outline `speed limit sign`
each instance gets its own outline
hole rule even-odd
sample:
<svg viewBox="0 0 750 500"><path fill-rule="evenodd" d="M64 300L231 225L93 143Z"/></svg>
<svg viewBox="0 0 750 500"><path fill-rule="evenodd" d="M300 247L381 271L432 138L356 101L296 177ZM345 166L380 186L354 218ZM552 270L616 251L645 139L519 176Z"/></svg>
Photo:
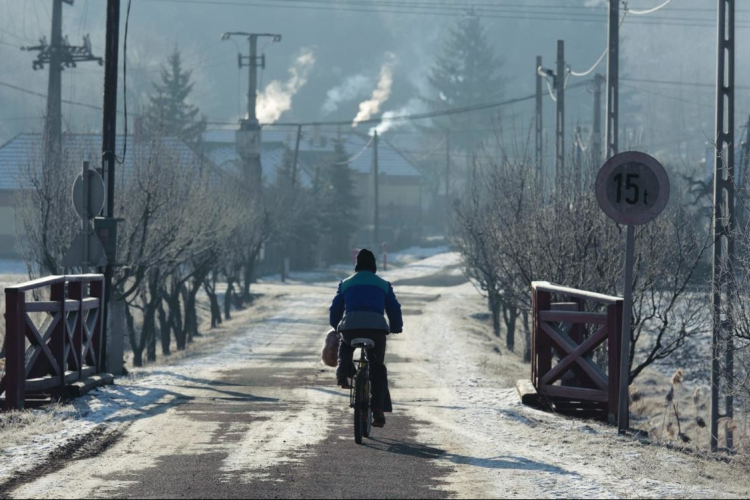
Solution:
<svg viewBox="0 0 750 500"><path fill-rule="evenodd" d="M655 219L664 209L668 203L670 192L670 184L666 171L656 159L642 152L625 152L614 156L606 162L599 172L596 181L596 194L599 205L608 216L620 224L631 225L645 224Z"/></svg>
<svg viewBox="0 0 750 500"><path fill-rule="evenodd" d="M644 153L631 151L618 154L609 159L598 172L596 183L596 195L598 203L604 212L616 222L627 226L624 277L624 294L620 354L620 379L618 411L618 430L623 433L628 428L629 414L628 382L630 377L631 321L633 297L633 280L635 241L634 226L645 224L655 219L664 209L668 203L670 192L670 184L666 171L656 159Z"/></svg>

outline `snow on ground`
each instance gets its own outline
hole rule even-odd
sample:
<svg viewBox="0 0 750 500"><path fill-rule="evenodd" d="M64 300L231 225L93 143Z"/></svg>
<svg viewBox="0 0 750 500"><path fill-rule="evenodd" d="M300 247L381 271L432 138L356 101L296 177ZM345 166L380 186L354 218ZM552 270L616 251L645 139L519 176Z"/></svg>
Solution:
<svg viewBox="0 0 750 500"><path fill-rule="evenodd" d="M288 328L288 319L311 309L320 309L319 297L301 295L294 299L287 300L275 315L262 323L248 328L245 335L235 336L220 349L206 356L187 358L178 364L167 367L155 366L134 370L130 376L117 379L116 385L104 387L94 391L88 395L51 410L47 409L33 410L40 418L46 412L53 412L54 425L45 425L43 429L55 429L42 434L33 435L33 427L28 430L29 439L22 444L6 447L0 441L0 483L12 478L14 474L31 470L45 461L54 450L90 433L102 424L115 425L128 424L146 414L168 407L181 397L176 388L183 388L187 385L200 385L220 371L243 366L252 358L253 347L271 342L283 329Z"/></svg>
<svg viewBox="0 0 750 500"><path fill-rule="evenodd" d="M428 248L414 247L392 254L388 254L388 269L383 271L382 260L378 262L378 275L389 281L396 281L422 278L433 275L447 269L449 275L461 276L462 272L460 268L461 258L459 253L450 251L447 246ZM354 265L350 263L340 263L323 270L301 272L297 271L290 272L286 282L292 285L303 283L326 283L340 280L354 272ZM280 273L261 277L258 282L265 283L278 283L280 279Z"/></svg>
<svg viewBox="0 0 750 500"><path fill-rule="evenodd" d="M406 413L419 422L419 441L446 451L437 461L450 468L446 488L451 494L463 497L707 497L748 496L747 485L730 477L728 466L618 437L614 428L597 423L565 418L521 406L513 388L516 379L528 376L528 368L515 355L493 349L499 345L487 337L487 327L471 317L484 310L484 303L470 283L426 286L419 279L437 275L450 277L460 271L460 256L449 251L432 255L382 274L386 279L407 283L396 287L407 314L405 334L394 338L388 352L412 362L396 363L392 369L396 411ZM289 329L289 322L304 322L303 331L320 315L321 302L333 295L332 282L325 274L291 275L292 282L272 286L289 292L278 298L276 313L262 322L255 322L205 356L188 358L170 367L156 366L138 370L133 375L55 410L56 427L15 446L0 446L0 483L43 462L55 448L86 434L104 424L108 426L129 425L145 413L167 419L163 412L183 397L185 386L196 387L216 378L219 372L253 363L253 349L270 343ZM289 447L302 443L285 443L286 436L268 436L268 444L256 458L271 462L284 460ZM228 467L246 471L259 465L240 453L229 461ZM315 286L295 284L295 279ZM265 432L261 426L252 432Z"/></svg>
<svg viewBox="0 0 750 500"><path fill-rule="evenodd" d="M419 353L419 358L429 360L429 370L437 378L427 387L419 390L420 397L433 403L407 408L423 424L419 429L420 440L449 451L446 467L458 467L458 473L450 477L448 491L460 497L545 497L549 498L696 497L716 498L748 495L748 488L737 471L723 465L618 436L615 428L596 422L563 417L522 406L514 387L516 379L529 378L529 366L500 346L500 354L494 352L499 343L491 341L470 317L484 308L471 284L436 289L431 287L400 287L402 296L440 292L440 299L428 302L420 315L408 317L403 352ZM709 475L708 464L715 466Z"/></svg>
<svg viewBox="0 0 750 500"><path fill-rule="evenodd" d="M450 248L444 245L443 246L431 247L410 247L406 249L391 253L388 253L388 261L396 265L404 265L408 264L431 257L450 252Z"/></svg>
<svg viewBox="0 0 750 500"><path fill-rule="evenodd" d="M27 275L27 269L25 264L22 260L8 259L0 259L0 275L8 274L15 275Z"/></svg>
<svg viewBox="0 0 750 500"><path fill-rule="evenodd" d="M130 376L117 379L116 385L102 388L72 402L50 409L33 410L31 419L52 421L41 428L46 431L34 436L34 423L26 430L28 437L22 444L8 446L0 441L0 483L8 480L16 473L28 471L43 463L54 450L85 436L103 424L112 425L127 424L174 401L180 395L171 388L182 387L193 382L208 380L221 371L244 365L251 359L253 347L266 344L278 336L281 331L288 328L288 318L305 318L312 314L310 310L320 308L322 296L307 293L285 299L282 308L273 316L262 323L248 328L244 335L235 336L221 349L206 356L188 358L166 369L158 365L134 370ZM451 265L457 261L457 254L436 254L433 248L422 252L411 248L408 254L404 253L404 259L413 258L417 255L432 255L431 257L414 263L398 271L391 271L394 277L423 277L438 272L444 265ZM329 270L303 273L292 273L285 286L293 287L301 283L323 283L331 290L327 293L332 297L337 275ZM6 261L4 269L18 269L14 261ZM272 282L272 277L267 277L260 282ZM0 437L4 425L0 419Z"/></svg>

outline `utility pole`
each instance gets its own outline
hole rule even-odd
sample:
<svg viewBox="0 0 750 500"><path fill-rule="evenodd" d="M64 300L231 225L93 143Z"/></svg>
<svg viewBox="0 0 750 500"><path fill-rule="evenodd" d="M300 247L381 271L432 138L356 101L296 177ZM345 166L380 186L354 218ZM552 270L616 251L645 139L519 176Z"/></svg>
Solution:
<svg viewBox="0 0 750 500"><path fill-rule="evenodd" d="M555 179L557 190L561 187L564 174L565 162L565 98L566 70L564 48L564 40L558 40L557 45L557 70L555 76L556 110L556 174Z"/></svg>
<svg viewBox="0 0 750 500"><path fill-rule="evenodd" d="M714 164L713 264L712 277L713 292L712 297L713 328L712 341L711 402L711 450L716 451L718 447L719 420L726 417L730 422L733 417L733 401L732 390L734 370L733 347L731 319L722 314L722 299L729 301L733 277L735 208L734 203L734 155L735 51L735 0L718 0L718 41L716 115L716 148ZM725 442L727 450L733 448L733 434L728 423L725 428ZM722 379L725 385L724 410L721 414L721 399ZM724 368L722 373L721 360L722 348L724 352Z"/></svg>
<svg viewBox="0 0 750 500"><path fill-rule="evenodd" d="M292 183L292 187L295 188L296 184L297 171L298 167L298 160L300 144L301 139L302 135L302 126L300 123L297 127L297 131L295 145L293 160Z"/></svg>
<svg viewBox="0 0 750 500"><path fill-rule="evenodd" d="M296 184L298 164L299 149L302 133L302 124L298 124L292 165L291 179L292 199L296 198ZM289 266L290 243L286 240L282 245L283 256L281 264L281 282L285 282L285 280Z"/></svg>
<svg viewBox="0 0 750 500"><path fill-rule="evenodd" d="M261 140L261 128L257 118L256 110L257 94L257 67L265 68L265 55L257 56L257 50L258 38L265 37L270 37L273 42L281 42L280 34L236 32L226 32L221 35L221 40L228 40L234 36L247 38L249 45L249 56L244 56L238 52L238 65L240 69L244 67L249 67L248 98L246 117L240 121L240 127L236 134L236 144L238 152L243 161L244 167L244 175L247 185L258 192L261 190L262 170L260 158Z"/></svg>
<svg viewBox="0 0 750 500"><path fill-rule="evenodd" d="M582 130L580 125L576 126L575 145L575 155L574 159L575 163L574 168L575 168L574 177L574 186L573 193L577 193L581 189L582 165L582 160L583 146L581 140L582 134Z"/></svg>
<svg viewBox="0 0 750 500"><path fill-rule="evenodd" d="M105 59L104 64L103 118L102 127L102 171L106 189L106 199L103 218L95 219L95 226L97 234L102 242L107 256L107 264L105 268L105 299L107 306L104 310L101 358L103 363L107 362L107 343L109 328L108 319L111 312L112 298L112 282L116 257L116 237L117 229L114 211L116 154L117 91L118 71L120 0L107 0Z"/></svg>
<svg viewBox="0 0 750 500"><path fill-rule="evenodd" d="M372 167L373 173L373 192L374 196L373 209L373 241L374 249L378 248L379 243L379 176L378 153L378 134L375 130L373 141L373 163Z"/></svg>
<svg viewBox="0 0 750 500"><path fill-rule="evenodd" d="M542 83L542 56L536 56L536 63L535 71L536 83L536 94L535 117L535 144L536 173L537 189L543 185L544 164L543 153L543 106Z"/></svg>
<svg viewBox="0 0 750 500"><path fill-rule="evenodd" d="M593 164L598 167L598 165L602 159L602 142L601 127L602 105L602 88L606 81L605 77L597 72L594 78L594 111L593 122L592 145L592 150L591 155Z"/></svg>
<svg viewBox="0 0 750 500"><path fill-rule="evenodd" d="M605 157L607 159L618 153L618 126L619 86L619 5L621 0L609 0L608 37L607 72L606 80L607 96L606 112L605 137L606 148Z"/></svg>
<svg viewBox="0 0 750 500"><path fill-rule="evenodd" d="M50 44L47 43L46 37L41 37L39 45L28 47L22 47L22 50L39 52L36 59L33 63L33 70L43 69L48 64L48 86L45 124L43 137L45 150L44 166L52 171L57 171L61 168L62 114L62 69L76 67L76 62L95 61L102 65L102 59L94 56L91 51L91 46L89 36L85 35L82 46L71 46L62 33L63 2L71 6L75 0L53 0Z"/></svg>

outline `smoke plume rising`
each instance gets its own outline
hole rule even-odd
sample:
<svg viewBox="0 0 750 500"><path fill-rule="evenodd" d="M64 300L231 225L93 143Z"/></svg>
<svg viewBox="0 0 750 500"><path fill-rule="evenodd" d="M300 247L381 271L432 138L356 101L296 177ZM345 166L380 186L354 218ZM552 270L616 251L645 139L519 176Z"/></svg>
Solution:
<svg viewBox="0 0 750 500"><path fill-rule="evenodd" d="M324 116L329 115L337 111L341 103L353 100L366 94L367 90L371 87L372 83L371 79L365 75L358 74L347 77L342 84L327 91L326 99L323 104L321 111Z"/></svg>
<svg viewBox="0 0 750 500"><path fill-rule="evenodd" d="M420 98L413 98L408 101L406 105L398 109L384 112L382 116L382 122L369 130L369 135L373 136L376 131L380 135L388 131L408 123L406 120L398 120L398 118L425 111L425 104Z"/></svg>
<svg viewBox="0 0 750 500"><path fill-rule="evenodd" d="M352 126L355 127L361 122L370 119L373 115L378 113L382 104L389 98L393 81L393 69L396 63L396 56L391 53L386 53L386 60L381 68L379 80L377 86L373 92L371 98L359 104L359 111L353 121Z"/></svg>
<svg viewBox="0 0 750 500"><path fill-rule="evenodd" d="M289 79L283 83L275 79L267 85L262 93L258 95L256 108L258 120L262 123L268 124L276 122L284 112L290 109L293 96L307 83L308 76L315 62L314 52L308 48L303 48L289 69Z"/></svg>

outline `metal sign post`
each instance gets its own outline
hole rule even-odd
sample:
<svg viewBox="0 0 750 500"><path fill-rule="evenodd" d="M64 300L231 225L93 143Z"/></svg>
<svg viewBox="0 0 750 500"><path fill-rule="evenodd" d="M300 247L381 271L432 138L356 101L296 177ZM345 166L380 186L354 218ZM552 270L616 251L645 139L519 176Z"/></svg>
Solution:
<svg viewBox="0 0 750 500"><path fill-rule="evenodd" d="M90 266L104 266L107 262L105 252L97 236L93 233L90 221L103 209L105 198L105 186L102 178L96 170L90 170L88 161L83 161L82 173L74 180L72 192L73 207L81 218L81 229L74 239L69 250L62 263L66 267L81 267L82 273L87 273Z"/></svg>
<svg viewBox="0 0 750 500"><path fill-rule="evenodd" d="M616 222L627 226L624 282L624 302L620 367L620 382L618 412L618 429L621 433L628 428L629 419L628 394L630 365L633 268L634 266L635 226L645 224L655 219L664 209L668 203L670 192L669 179L662 165L652 157L642 152L626 152L614 156L606 162L597 175L596 186L597 201L604 212Z"/></svg>

